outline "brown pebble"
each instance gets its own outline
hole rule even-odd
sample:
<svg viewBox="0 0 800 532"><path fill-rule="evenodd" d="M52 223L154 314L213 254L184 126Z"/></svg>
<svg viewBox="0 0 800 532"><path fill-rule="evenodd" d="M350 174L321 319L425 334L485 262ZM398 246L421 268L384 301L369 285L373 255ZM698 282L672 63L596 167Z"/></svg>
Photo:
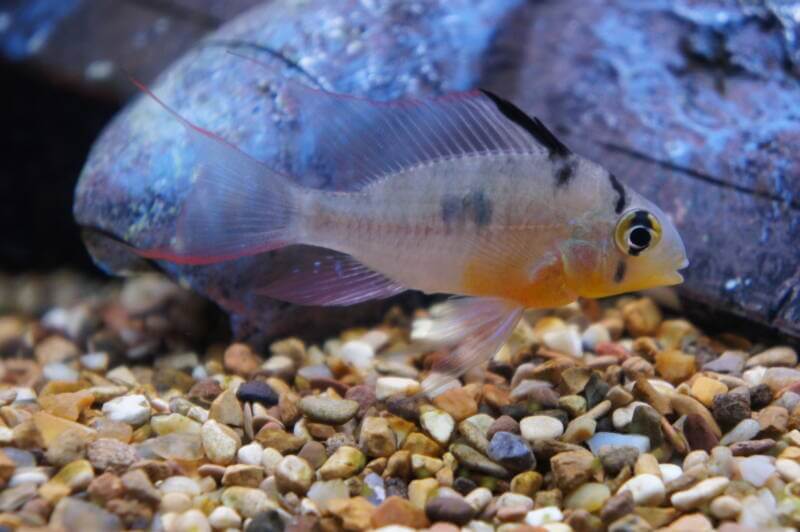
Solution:
<svg viewBox="0 0 800 532"><path fill-rule="evenodd" d="M691 450L704 450L708 452L719 444L719 438L715 435L713 430L704 418L697 414L689 414L686 418L683 431L687 441Z"/></svg>
<svg viewBox="0 0 800 532"><path fill-rule="evenodd" d="M767 454L775 445L775 440L769 439L761 439L757 440L754 440L738 442L734 443L729 446L734 456L749 456L759 454Z"/></svg>
<svg viewBox="0 0 800 532"><path fill-rule="evenodd" d="M494 421L487 431L486 437L489 441L496 432L509 432L515 434L520 434L520 430L519 423L511 417L507 415L502 415Z"/></svg>
<svg viewBox="0 0 800 532"><path fill-rule="evenodd" d="M602 520L606 523L610 523L620 518L633 512L635 506L632 494L628 489L613 496L606 500L600 514Z"/></svg>
<svg viewBox="0 0 800 532"><path fill-rule="evenodd" d="M223 363L226 370L246 378L257 371L263 362L260 356L253 352L251 347L242 343L234 343L227 348L223 356Z"/></svg>
<svg viewBox="0 0 800 532"><path fill-rule="evenodd" d="M110 500L116 498L121 497L125 490L121 478L109 471L98 476L91 481L87 489L89 497L99 505L104 506Z"/></svg>
<svg viewBox="0 0 800 532"><path fill-rule="evenodd" d="M417 529L429 527L429 521L425 513L420 509L416 507L407 500L397 496L390 496L382 503L377 508L373 514L371 520L371 525L376 528L392 525L404 526Z"/></svg>

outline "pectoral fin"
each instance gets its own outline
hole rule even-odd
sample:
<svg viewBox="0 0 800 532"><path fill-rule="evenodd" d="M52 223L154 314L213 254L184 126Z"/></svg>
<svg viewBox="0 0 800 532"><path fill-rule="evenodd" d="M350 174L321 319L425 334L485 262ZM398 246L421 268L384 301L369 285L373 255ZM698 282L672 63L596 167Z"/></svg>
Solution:
<svg viewBox="0 0 800 532"><path fill-rule="evenodd" d="M516 303L502 299L490 298L468 297L449 300L434 310L431 320L418 325L412 333L412 338L430 343L434 345L452 347L450 355L432 369L431 373L423 382L423 390L429 396L435 396L442 392L449 382L476 366L487 360L498 351L520 319L524 309Z"/></svg>

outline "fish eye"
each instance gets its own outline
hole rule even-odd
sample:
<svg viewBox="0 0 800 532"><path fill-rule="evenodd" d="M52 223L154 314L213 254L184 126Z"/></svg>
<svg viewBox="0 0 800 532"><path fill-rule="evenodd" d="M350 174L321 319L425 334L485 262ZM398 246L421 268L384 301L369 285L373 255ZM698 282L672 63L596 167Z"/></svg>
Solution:
<svg viewBox="0 0 800 532"><path fill-rule="evenodd" d="M658 219L651 212L644 210L635 210L623 214L617 224L615 232L615 241L618 248L624 253L631 256L637 256L656 245L661 236L661 225Z"/></svg>

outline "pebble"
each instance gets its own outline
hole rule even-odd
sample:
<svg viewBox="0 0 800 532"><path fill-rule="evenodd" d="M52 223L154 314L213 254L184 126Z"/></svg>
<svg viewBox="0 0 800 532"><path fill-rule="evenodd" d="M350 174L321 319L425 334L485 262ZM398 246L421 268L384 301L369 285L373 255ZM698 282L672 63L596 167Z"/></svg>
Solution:
<svg viewBox="0 0 800 532"><path fill-rule="evenodd" d="M478 413L478 405L474 397L463 387L456 387L454 388L449 388L433 398L433 404L438 408L448 413L458 422L466 419Z"/></svg>
<svg viewBox="0 0 800 532"><path fill-rule="evenodd" d="M326 511L328 502L334 499L340 499L349 497L349 490L343 479L336 479L327 481L314 481L307 490L307 497L315 503L320 510Z"/></svg>
<svg viewBox="0 0 800 532"><path fill-rule="evenodd" d="M279 401L279 396L266 382L259 380L254 380L241 384L236 391L236 396L239 401L246 402L258 403L268 407L277 405Z"/></svg>
<svg viewBox="0 0 800 532"><path fill-rule="evenodd" d="M480 487L473 490L465 496L465 501L472 506L476 514L482 512L489 504L492 500L493 496L490 490L484 487Z"/></svg>
<svg viewBox="0 0 800 532"><path fill-rule="evenodd" d="M706 371L737 376L741 375L747 359L747 353L742 351L724 351L721 356L705 364L702 369Z"/></svg>
<svg viewBox="0 0 800 532"><path fill-rule="evenodd" d="M237 452L237 459L238 463L250 465L262 465L263 448L258 442L253 442L239 448Z"/></svg>
<svg viewBox="0 0 800 532"><path fill-rule="evenodd" d="M733 427L743 420L749 418L751 413L749 391L745 388L737 388L728 393L716 396L713 401L712 406L712 411L714 419L718 422L720 426L728 428Z"/></svg>
<svg viewBox="0 0 800 532"><path fill-rule="evenodd" d="M450 452L459 460L459 464L474 472L495 476L501 478L506 478L510 475L508 470L504 467L490 460L481 453L466 445L456 443L450 446Z"/></svg>
<svg viewBox="0 0 800 532"><path fill-rule="evenodd" d="M222 530L227 529L238 529L241 525L242 518L234 509L223 506L218 506L208 515L208 522L213 528Z"/></svg>
<svg viewBox="0 0 800 532"><path fill-rule="evenodd" d="M525 524L536 527L551 523L557 523L563 520L564 516L558 507L554 506L548 506L529 511L525 516L524 520Z"/></svg>
<svg viewBox="0 0 800 532"><path fill-rule="evenodd" d="M703 376L699 376L694 380L690 391L691 395L697 399L707 407L711 407L715 396L726 393L728 392L728 388L720 381Z"/></svg>
<svg viewBox="0 0 800 532"><path fill-rule="evenodd" d="M724 492L725 488L730 484L730 480L725 477L713 477L701 481L690 489L676 492L671 495L670 500L673 506L683 511L687 511L698 507Z"/></svg>
<svg viewBox="0 0 800 532"><path fill-rule="evenodd" d="M220 393L212 402L209 409L209 418L229 426L240 427L244 425L244 416L242 406L237 397L235 391L229 388Z"/></svg>
<svg viewBox="0 0 800 532"><path fill-rule="evenodd" d="M634 401L624 407L615 409L612 415L612 422L615 429L620 430L624 430L632 420L635 411L639 406L649 407L649 404L639 401Z"/></svg>
<svg viewBox="0 0 800 532"><path fill-rule="evenodd" d="M688 380L696 371L696 361L694 356L684 353L679 350L672 349L659 352L656 356L655 361L655 366L657 371L660 376L670 383L675 384Z"/></svg>
<svg viewBox="0 0 800 532"><path fill-rule="evenodd" d="M376 380L375 391L377 400L383 400L393 396L409 396L417 394L421 389L418 381L412 379L399 377L381 377Z"/></svg>
<svg viewBox="0 0 800 532"><path fill-rule="evenodd" d="M596 431L597 423L589 414L585 414L574 419L570 422L561 438L565 442L575 444L581 443L592 437Z"/></svg>
<svg viewBox="0 0 800 532"><path fill-rule="evenodd" d="M428 518L433 522L441 521L450 522L463 526L471 520L475 512L472 506L459 497L451 497L439 496L428 500L425 506L425 511Z"/></svg>
<svg viewBox="0 0 800 532"><path fill-rule="evenodd" d="M293 455L289 455L281 459L275 468L274 474L277 486L283 493L292 492L303 496L311 486L314 479L314 472L309 463L303 459Z"/></svg>
<svg viewBox="0 0 800 532"><path fill-rule="evenodd" d="M429 527L430 523L423 509L400 497L396 496L392 496L388 498L377 508L372 516L371 524L377 529L389 532L404 532L407 530L424 529Z"/></svg>
<svg viewBox="0 0 800 532"><path fill-rule="evenodd" d="M759 422L753 419L748 418L740 421L736 426L723 436L723 437L720 441L720 445L728 446L736 443L754 439L761 430Z"/></svg>
<svg viewBox="0 0 800 532"><path fill-rule="evenodd" d="M223 490L221 496L221 500L224 505L233 509L244 518L254 518L259 514L268 510L272 510L276 508L276 504L269 499L267 493L260 489L245 487L234 486Z"/></svg>
<svg viewBox="0 0 800 532"><path fill-rule="evenodd" d="M623 434L608 432L597 432L586 442L593 454L599 454L600 449L606 446L615 447L633 447L642 453L650 451L650 440L646 436L631 434Z"/></svg>
<svg viewBox="0 0 800 532"><path fill-rule="evenodd" d="M158 489L163 493L180 493L195 497L201 493L201 489L197 481L189 477L177 475L169 477L159 484Z"/></svg>
<svg viewBox="0 0 800 532"><path fill-rule="evenodd" d="M543 334L543 341L546 347L553 350L575 358L579 358L583 356L582 338L576 327L571 326L555 330L548 331Z"/></svg>
<svg viewBox="0 0 800 532"><path fill-rule="evenodd" d="M640 455L639 449L629 446L602 446L598 452L599 459L605 470L612 475L617 475L625 466L633 467Z"/></svg>
<svg viewBox="0 0 800 532"><path fill-rule="evenodd" d="M115 398L103 404L102 411L109 419L126 423L135 426L141 425L149 420L151 411L149 402L144 395L128 395Z"/></svg>
<svg viewBox="0 0 800 532"><path fill-rule="evenodd" d="M520 431L523 438L531 442L538 440L557 439L564 433L564 426L556 417L536 415L538 416L529 416L522 419L519 424Z"/></svg>
<svg viewBox="0 0 800 532"><path fill-rule="evenodd" d="M762 455L755 455L744 458L739 458L738 463L739 469L742 479L756 487L760 487L764 485L769 477L775 473L776 469L770 457Z"/></svg>
<svg viewBox="0 0 800 532"><path fill-rule="evenodd" d="M589 482L579 487L567 496L564 502L565 508L574 509L581 509L593 513L599 511L603 506L606 501L611 495L609 488L605 484L593 482Z"/></svg>
<svg viewBox="0 0 800 532"><path fill-rule="evenodd" d="M334 399L322 396L307 396L302 398L299 404L300 409L311 421L335 425L340 425L345 423L354 417L358 411L359 407L359 403L355 401L343 399Z"/></svg>
<svg viewBox="0 0 800 532"><path fill-rule="evenodd" d="M451 415L443 411L435 409L431 409L424 412L420 415L420 423L425 430L434 440L443 445L448 443L455 429L455 421Z"/></svg>
<svg viewBox="0 0 800 532"><path fill-rule="evenodd" d="M173 525L173 529L177 531L207 532L211 532L211 527L207 518L204 513L196 509L191 509L178 516Z"/></svg>
<svg viewBox="0 0 800 532"><path fill-rule="evenodd" d="M595 459L592 454L584 450L576 451L560 452L550 458L550 463L553 479L559 488L564 492L569 492L576 488L594 476L595 472Z"/></svg>
<svg viewBox="0 0 800 532"><path fill-rule="evenodd" d="M360 340L351 340L342 345L338 353L339 357L347 363L360 370L367 370L371 368L374 362L375 356L375 348L367 342Z"/></svg>
<svg viewBox="0 0 800 532"><path fill-rule="evenodd" d="M501 431L494 434L488 448L488 455L491 459L510 470L515 471L521 471L535 468L536 463L535 458L530 448L521 437L513 433Z"/></svg>
<svg viewBox="0 0 800 532"><path fill-rule="evenodd" d="M123 472L138 459L136 451L132 446L114 439L102 438L89 443L86 448L86 454L87 458L91 464L96 470L101 471Z"/></svg>
<svg viewBox="0 0 800 532"><path fill-rule="evenodd" d="M666 463L662 464L659 464L660 475L664 484L667 484L681 476L683 474L683 470L680 466L673 464Z"/></svg>
<svg viewBox="0 0 800 532"><path fill-rule="evenodd" d="M735 520L741 512L742 508L741 502L735 497L728 495L722 495L715 498L711 503L709 508L712 515L720 520Z"/></svg>
<svg viewBox="0 0 800 532"><path fill-rule="evenodd" d="M658 506L664 501L666 494L666 489L661 479L657 476L650 474L637 475L627 481L621 486L617 492L630 491L637 506Z"/></svg>
<svg viewBox="0 0 800 532"><path fill-rule="evenodd" d="M779 459L776 460L775 465L777 471L786 482L797 482L800 478L800 465L797 461L789 459Z"/></svg>
<svg viewBox="0 0 800 532"><path fill-rule="evenodd" d="M236 456L237 451L241 446L241 438L233 429L214 420L208 420L203 424L201 437L202 437L203 448L208 459L215 464L227 465L233 462Z"/></svg>
<svg viewBox="0 0 800 532"><path fill-rule="evenodd" d="M332 454L318 471L319 477L323 480L329 480L337 478L348 478L360 472L364 467L366 463L366 458L360 450L354 447L346 446L341 446Z"/></svg>
<svg viewBox="0 0 800 532"><path fill-rule="evenodd" d="M766 350L748 359L746 363L747 368L758 366L770 367L777 366L784 366L791 367L796 365L798 360L797 352L789 346L777 346Z"/></svg>
<svg viewBox="0 0 800 532"><path fill-rule="evenodd" d="M598 345L612 341L611 340L611 336L607 327L600 323L593 323L584 330L581 336L581 340L584 348L590 351L596 351Z"/></svg>
<svg viewBox="0 0 800 532"><path fill-rule="evenodd" d="M8 487L11 488L17 487L24 484L29 484L38 485L46 483L49 478L46 472L37 468L18 468L11 477L8 483Z"/></svg>

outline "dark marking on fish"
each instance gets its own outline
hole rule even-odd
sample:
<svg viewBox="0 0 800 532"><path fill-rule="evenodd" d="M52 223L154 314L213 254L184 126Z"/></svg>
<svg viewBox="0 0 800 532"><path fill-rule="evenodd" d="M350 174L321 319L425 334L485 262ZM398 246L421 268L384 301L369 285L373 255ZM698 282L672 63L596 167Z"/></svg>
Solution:
<svg viewBox="0 0 800 532"><path fill-rule="evenodd" d="M634 216L631 221L630 227L643 226L652 230L653 226L649 212L645 210L637 210L634 214Z"/></svg>
<svg viewBox="0 0 800 532"><path fill-rule="evenodd" d="M620 260L616 268L613 279L615 283L620 283L624 279L626 272L626 264L624 260Z"/></svg>
<svg viewBox="0 0 800 532"><path fill-rule="evenodd" d="M536 140L546 148L551 159L562 158L567 158L572 152L536 117L531 117L512 103L487 90L480 91L491 100L502 114L508 119L531 134Z"/></svg>
<svg viewBox="0 0 800 532"><path fill-rule="evenodd" d="M627 202L627 197L625 189L623 185L619 181L613 173L609 173L609 177L611 185L615 192L617 193L618 197L617 201L615 205L615 212L619 214L623 211Z"/></svg>
<svg viewBox="0 0 800 532"><path fill-rule="evenodd" d="M483 227L487 225L491 222L493 208L491 200L487 197L483 191L479 190L472 193L471 198L471 212L474 223L479 227Z"/></svg>
<svg viewBox="0 0 800 532"><path fill-rule="evenodd" d="M441 209L441 219L448 228L458 225L462 225L471 220L478 227L484 227L491 223L493 211L493 206L491 201L486 195L483 190L477 190L469 193L461 197L453 195L447 195L443 197L440 203Z"/></svg>
<svg viewBox="0 0 800 532"><path fill-rule="evenodd" d="M567 185L574 176L575 174L575 161L571 157L561 161L557 166L556 164L555 179L556 188L561 188Z"/></svg>
<svg viewBox="0 0 800 532"><path fill-rule="evenodd" d="M441 219L448 227L458 222L458 220L462 215L462 202L457 196L448 195L443 197L440 204L441 206Z"/></svg>

